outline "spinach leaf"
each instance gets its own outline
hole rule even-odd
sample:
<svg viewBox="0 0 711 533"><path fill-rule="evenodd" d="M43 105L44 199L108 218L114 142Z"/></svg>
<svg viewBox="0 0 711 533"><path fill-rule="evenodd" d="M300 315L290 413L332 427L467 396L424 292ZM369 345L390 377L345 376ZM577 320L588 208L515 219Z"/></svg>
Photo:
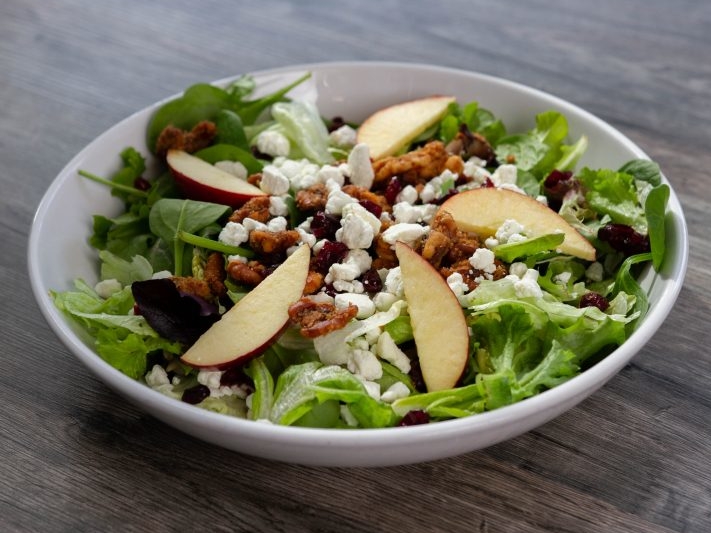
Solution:
<svg viewBox="0 0 711 533"><path fill-rule="evenodd" d="M254 174L262 171L263 164L248 151L236 146L228 144L216 144L195 152L195 156L209 163L214 164L220 161L237 161L243 164L247 170L249 174Z"/></svg>
<svg viewBox="0 0 711 533"><path fill-rule="evenodd" d="M249 144L242 121L239 115L233 111L228 109L223 109L216 114L215 123L217 130L217 136L215 140L216 144L222 144L233 145L244 150L249 150Z"/></svg>
<svg viewBox="0 0 711 533"><path fill-rule="evenodd" d="M661 184L661 172L658 164L652 161L643 159L636 159L626 163L618 170L631 175L638 180L647 182L654 186L657 186Z"/></svg>
<svg viewBox="0 0 711 533"><path fill-rule="evenodd" d="M149 221L151 232L158 236L173 253L173 273L177 276L181 276L185 266L183 260L186 243L178 238L178 233L181 229L187 233L197 233L214 223L230 211L228 206L206 202L176 199L162 199L154 204L149 216Z"/></svg>
<svg viewBox="0 0 711 533"><path fill-rule="evenodd" d="M299 85L311 77L311 73L308 72L293 82L278 90L262 98L249 102L245 102L243 106L239 106L236 110L242 119L244 125L250 125L254 124L263 112L275 103L282 101L290 90Z"/></svg>

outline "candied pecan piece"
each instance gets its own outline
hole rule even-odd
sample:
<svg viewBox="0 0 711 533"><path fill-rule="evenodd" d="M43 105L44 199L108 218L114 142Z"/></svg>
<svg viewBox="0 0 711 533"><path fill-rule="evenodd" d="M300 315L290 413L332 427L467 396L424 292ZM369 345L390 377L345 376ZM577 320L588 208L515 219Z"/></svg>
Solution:
<svg viewBox="0 0 711 533"><path fill-rule="evenodd" d="M432 230L439 231L451 239L452 239L457 235L458 229L452 216L449 212L442 209L438 209L430 224Z"/></svg>
<svg viewBox="0 0 711 533"><path fill-rule="evenodd" d="M296 193L295 200L296 204L300 211L305 212L312 212L324 210L328 199L328 190L323 183L318 183L308 188L300 190Z"/></svg>
<svg viewBox="0 0 711 533"><path fill-rule="evenodd" d="M326 302L316 302L306 297L305 296L290 306L288 313L291 321L300 328L300 332L304 337L311 338L322 336L342 328L352 319L357 315L358 310L357 306L350 304L345 308L341 309L337 309L334 304Z"/></svg>
<svg viewBox="0 0 711 533"><path fill-rule="evenodd" d="M381 232L374 238L375 248L375 254L376 256L373 262L373 266L376 268L392 268L398 264L397 257L394 250L391 245L384 240Z"/></svg>
<svg viewBox="0 0 711 533"><path fill-rule="evenodd" d="M378 194L362 187L351 184L349 184L342 187L342 191L354 198L360 201L367 201L372 202L381 208L382 211L391 212L392 208L390 204L384 195Z"/></svg>
<svg viewBox="0 0 711 533"><path fill-rule="evenodd" d="M323 274L314 270L309 270L307 277L306 282L303 293L306 295L314 294L323 286L325 277Z"/></svg>
<svg viewBox="0 0 711 533"><path fill-rule="evenodd" d="M446 150L444 144L439 141L431 141L424 146L401 156L390 156L374 161L373 166L375 175L374 184L384 184L394 176L399 176L404 183L413 185L426 182L442 173L450 155Z"/></svg>
<svg viewBox="0 0 711 533"><path fill-rule="evenodd" d="M185 276L173 276L171 279L180 292L197 296L205 300L210 301L214 300L214 296L207 282L197 278Z"/></svg>
<svg viewBox="0 0 711 533"><path fill-rule="evenodd" d="M207 283L212 293L219 297L224 296L227 291L224 282L226 275L226 271L224 263L224 257L222 253L214 252L208 256L204 269L204 279Z"/></svg>
<svg viewBox="0 0 711 533"><path fill-rule="evenodd" d="M261 183L262 177L262 173L256 173L248 176L246 181L252 185L256 186L254 187L259 187Z"/></svg>
<svg viewBox="0 0 711 533"><path fill-rule="evenodd" d="M274 232L259 230L253 230L249 236L249 245L256 253L265 255L280 254L285 253L287 249L299 242L300 238L300 234L295 230L289 230Z"/></svg>
<svg viewBox="0 0 711 533"><path fill-rule="evenodd" d="M231 261L226 268L227 273L239 284L250 287L255 287L267 276L266 267L255 261L251 261L248 263L243 263L239 261Z"/></svg>
<svg viewBox="0 0 711 533"><path fill-rule="evenodd" d="M448 253L452 246L452 240L443 233L437 230L432 230L429 234L424 242L421 253L422 257L432 264L435 268L439 267L443 259Z"/></svg>
<svg viewBox="0 0 711 533"><path fill-rule="evenodd" d="M458 229L456 235L452 238L453 243L448 253L446 258L449 263L455 263L461 260L468 260L477 248L481 247L480 241L476 235L459 230Z"/></svg>
<svg viewBox="0 0 711 533"><path fill-rule="evenodd" d="M156 154L160 157L164 157L170 149L182 150L191 153L196 152L211 145L217 133L216 127L214 123L209 121L200 121L189 131L183 130L171 125L166 126L160 133L156 142Z"/></svg>
<svg viewBox="0 0 711 533"><path fill-rule="evenodd" d="M229 221L234 222L241 223L246 217L260 222L265 223L269 220L271 216L269 211L270 205L270 197L265 195L266 196L257 196L249 200L229 217Z"/></svg>

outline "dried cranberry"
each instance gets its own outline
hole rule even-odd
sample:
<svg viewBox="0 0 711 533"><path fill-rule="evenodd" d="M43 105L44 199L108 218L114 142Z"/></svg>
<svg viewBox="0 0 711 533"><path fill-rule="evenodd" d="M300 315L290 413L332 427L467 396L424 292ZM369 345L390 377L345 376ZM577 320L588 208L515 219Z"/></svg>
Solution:
<svg viewBox="0 0 711 533"><path fill-rule="evenodd" d="M579 308L590 307L596 307L602 311L604 311L610 306L609 301L605 297L598 293L590 291L592 292L585 293L581 298L579 304Z"/></svg>
<svg viewBox="0 0 711 533"><path fill-rule="evenodd" d="M481 185L481 187L484 188L495 188L495 185L492 180L488 177L487 176L485 180Z"/></svg>
<svg viewBox="0 0 711 533"><path fill-rule="evenodd" d="M220 386L240 386L247 385L251 387L253 383L251 379L245 372L243 366L236 366L228 369L223 372L220 381Z"/></svg>
<svg viewBox="0 0 711 533"><path fill-rule="evenodd" d="M382 207L374 202L370 200L365 199L359 201L359 204L368 211L376 217L380 218L382 211Z"/></svg>
<svg viewBox="0 0 711 533"><path fill-rule="evenodd" d="M133 184L134 188L139 190L142 191L146 191L150 189L151 185L149 181L142 177L138 177L134 180Z"/></svg>
<svg viewBox="0 0 711 533"><path fill-rule="evenodd" d="M317 239L334 239L336 231L340 228L340 218L334 215L329 214L324 211L318 211L313 217L310 225L311 231Z"/></svg>
<svg viewBox="0 0 711 533"><path fill-rule="evenodd" d="M392 177L388 183L386 187L384 195L387 201L390 205L394 205L397 201L398 194L402 191L403 187L402 183L398 177Z"/></svg>
<svg viewBox="0 0 711 533"><path fill-rule="evenodd" d="M332 283L330 283L324 285L323 292L332 297L336 297L337 292L335 288Z"/></svg>
<svg viewBox="0 0 711 533"><path fill-rule="evenodd" d="M200 384L195 386L187 389L183 392L182 397L182 401L190 404L194 405L198 404L207 398L210 394L210 390L207 386Z"/></svg>
<svg viewBox="0 0 711 533"><path fill-rule="evenodd" d="M364 273L361 277L361 281L363 284L364 289L368 294L376 293L382 290L382 281L376 269L370 269Z"/></svg>
<svg viewBox="0 0 711 533"><path fill-rule="evenodd" d="M327 128L329 132L332 132L338 130L338 129L346 124L345 120L341 117L340 116L336 116L331 119L331 120Z"/></svg>
<svg viewBox="0 0 711 533"><path fill-rule="evenodd" d="M638 232L628 225L616 223L610 223L599 229L597 235L600 240L607 243L614 249L622 253L626 256L629 256L650 251L649 237Z"/></svg>
<svg viewBox="0 0 711 533"><path fill-rule="evenodd" d="M429 415L426 411L420 410L412 410L407 413L400 421L397 425L402 427L407 426L426 424L429 423L430 419Z"/></svg>
<svg viewBox="0 0 711 533"><path fill-rule="evenodd" d="M326 241L321 248L314 260L314 266L317 271L326 274L332 264L341 262L345 257L349 250L345 244L335 241Z"/></svg>

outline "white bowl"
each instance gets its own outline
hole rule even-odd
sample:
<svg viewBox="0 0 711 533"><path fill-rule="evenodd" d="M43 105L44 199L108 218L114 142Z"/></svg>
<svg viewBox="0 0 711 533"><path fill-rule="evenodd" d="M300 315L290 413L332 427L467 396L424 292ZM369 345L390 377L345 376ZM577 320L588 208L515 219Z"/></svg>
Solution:
<svg viewBox="0 0 711 533"><path fill-rule="evenodd" d="M568 382L519 403L471 417L425 425L381 429L337 430L275 426L216 414L167 397L120 373L102 360L92 349L92 341L57 311L47 291L70 289L75 278L82 277L91 283L97 279L97 256L87 243L93 214L116 214L122 205L102 186L76 175L79 168L107 176L119 167L118 151L129 145L148 155L144 140L147 122L160 102L123 120L93 141L66 165L50 186L38 208L31 231L28 254L31 283L42 313L58 337L96 376L129 401L159 419L195 437L226 448L261 457L304 464L343 466L382 466L434 460L479 449L527 432L568 410L606 383L645 345L666 318L679 293L687 265L688 246L686 226L680 203L672 190L668 205L668 253L661 274L649 269L642 280L650 295L650 310L627 341L599 363ZM340 116L356 122L383 106L430 94L454 95L462 102L476 100L499 116L511 131L532 127L535 114L550 109L561 111L568 118L572 139L584 133L589 137L589 148L580 165L616 168L632 158L648 158L640 148L614 128L584 110L549 94L515 83L472 72L414 64L365 62L344 62L297 66L255 73L261 92L276 88L308 71L313 73L311 80L291 93L296 97L314 100L325 117Z"/></svg>

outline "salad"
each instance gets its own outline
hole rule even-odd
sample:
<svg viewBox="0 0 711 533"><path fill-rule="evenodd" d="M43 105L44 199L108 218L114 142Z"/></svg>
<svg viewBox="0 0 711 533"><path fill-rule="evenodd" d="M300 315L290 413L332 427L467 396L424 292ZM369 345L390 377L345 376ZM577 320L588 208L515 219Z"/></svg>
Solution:
<svg viewBox="0 0 711 533"><path fill-rule="evenodd" d="M570 141L566 117L557 111L541 112L530 130L514 132L480 104L433 96L376 111L359 125L338 117L322 117L313 104L288 98L289 91L309 78L309 74L271 94L255 99L255 80L245 75L225 87L198 83L156 110L145 133L149 153L119 146L120 170L108 177L81 170L82 177L104 184L126 207L118 216L95 214L89 244L97 251L100 274L98 284L76 279L73 290L51 292L55 306L93 335L97 354L118 370L165 395L218 413L276 424L336 428L371 428L419 424L468 416L521 401L575 377L623 343L647 309L647 297L637 280L643 268L661 269L665 251L664 220L669 192L654 161L633 159L618 169L577 167L588 141L585 136ZM148 176L147 158L156 160L161 171Z"/></svg>

